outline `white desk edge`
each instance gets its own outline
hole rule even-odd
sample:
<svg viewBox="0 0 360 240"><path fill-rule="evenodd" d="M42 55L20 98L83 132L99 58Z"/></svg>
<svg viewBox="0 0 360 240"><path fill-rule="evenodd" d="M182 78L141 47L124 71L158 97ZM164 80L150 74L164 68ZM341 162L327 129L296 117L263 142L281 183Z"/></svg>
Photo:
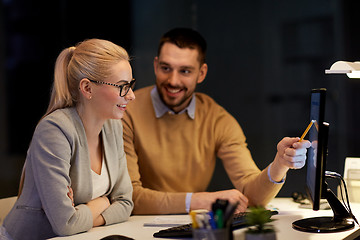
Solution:
<svg viewBox="0 0 360 240"><path fill-rule="evenodd" d="M269 207L278 209L279 214L274 216L275 221L273 223L277 231L277 240L288 240L290 236L292 240L302 240L309 239L313 240L318 239L334 240L343 239L349 240L360 236L360 230L356 224L355 228L344 232L332 233L309 233L297 231L292 228L292 222L296 220L308 217L321 216L332 216L332 210L325 210L313 211L310 209L299 208L299 204L295 203L289 198L276 198L270 202ZM129 221L104 227L97 227L92 229L87 232L71 236L52 238L54 240L72 239L77 240L98 240L106 236L115 234L143 240L150 239L155 239L152 234L162 229L166 229L168 227L143 227L144 222L152 222L157 215L135 216L130 217ZM360 220L360 203L352 203L351 207L355 216ZM244 233L245 229L239 229L234 231L234 240L244 239ZM166 215L166 217L173 218L179 217L179 215Z"/></svg>

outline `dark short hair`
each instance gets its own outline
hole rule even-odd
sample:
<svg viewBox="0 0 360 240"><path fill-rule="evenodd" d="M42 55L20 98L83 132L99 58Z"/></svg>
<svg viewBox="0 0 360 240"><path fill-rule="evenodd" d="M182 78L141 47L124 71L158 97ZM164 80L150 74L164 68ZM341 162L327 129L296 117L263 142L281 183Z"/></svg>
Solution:
<svg viewBox="0 0 360 240"><path fill-rule="evenodd" d="M206 51L207 45L205 39L196 31L192 29L188 28L175 28L167 32L161 37L158 49L158 57L160 54L160 52L163 45L168 42L174 44L180 48L184 48L197 49L199 53L199 61L201 66L204 62L205 64L206 55Z"/></svg>

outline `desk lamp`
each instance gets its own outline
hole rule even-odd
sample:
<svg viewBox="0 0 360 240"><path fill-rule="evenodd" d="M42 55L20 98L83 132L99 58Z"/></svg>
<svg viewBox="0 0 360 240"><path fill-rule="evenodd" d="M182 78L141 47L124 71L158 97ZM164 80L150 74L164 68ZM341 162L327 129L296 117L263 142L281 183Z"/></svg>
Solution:
<svg viewBox="0 0 360 240"><path fill-rule="evenodd" d="M325 74L348 74L346 75L350 78L360 78L360 63L359 61L353 62L341 61L337 61L332 65L330 69L326 70L325 69Z"/></svg>

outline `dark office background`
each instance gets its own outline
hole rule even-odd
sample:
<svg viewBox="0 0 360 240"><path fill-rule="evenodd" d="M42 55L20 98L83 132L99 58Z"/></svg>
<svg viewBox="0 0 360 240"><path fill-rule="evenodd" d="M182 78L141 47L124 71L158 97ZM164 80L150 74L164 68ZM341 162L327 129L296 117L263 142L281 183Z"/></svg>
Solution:
<svg viewBox="0 0 360 240"><path fill-rule="evenodd" d="M235 117L243 128L254 159L260 168L264 168L272 161L276 151L276 144L285 136L300 136L309 122L309 93L312 88L324 87L328 89L326 112L326 119L330 124L329 154L327 169L343 173L344 159L349 156L360 156L359 140L360 132L359 94L360 90L360 80L349 79L344 75L325 75L324 70L337 60L360 61L360 37L358 12L360 5L359 0L282 0L272 1L264 0L242 1L188 0L176 1L160 0L86 1L54 0L50 1L20 0L1 0L0 7L0 198L16 195L22 166L35 126L47 108L55 59L61 50L87 38L102 38L110 40L125 47L133 58L132 65L138 88L154 84L152 62L156 53L158 40L164 32L174 27L191 27L198 30L207 40L209 72L205 82L200 85L198 90L206 93L212 97ZM293 191L304 191L305 169L288 172L287 181L278 196L290 196ZM232 186L219 163L209 190L225 189Z"/></svg>

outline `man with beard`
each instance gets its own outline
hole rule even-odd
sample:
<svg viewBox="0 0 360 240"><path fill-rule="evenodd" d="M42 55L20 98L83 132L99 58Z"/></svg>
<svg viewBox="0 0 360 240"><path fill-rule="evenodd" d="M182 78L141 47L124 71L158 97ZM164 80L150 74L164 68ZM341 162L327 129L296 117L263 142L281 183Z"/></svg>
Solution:
<svg viewBox="0 0 360 240"><path fill-rule="evenodd" d="M161 37L157 55L154 60L154 69L156 77L156 85L135 91L136 100L128 105L127 111L123 119L124 131L124 147L127 155L128 167L133 186L134 214L169 214L184 213L197 209L211 209L211 204L217 199L227 199L232 203L239 202L237 212L245 211L248 206L264 206L276 195L283 185L287 171L291 168L303 168L306 158L306 150L311 144L307 141L299 142L299 138L292 138L286 137L277 144L277 153L272 163L262 171L256 166L247 147L245 136L240 126L234 118L211 98L203 93L195 92L196 86L205 79L208 69L205 59L206 51L206 42L200 34L192 29L182 28L174 28ZM205 192L215 169L216 157L220 158L229 177L235 187L234 189L212 192Z"/></svg>

